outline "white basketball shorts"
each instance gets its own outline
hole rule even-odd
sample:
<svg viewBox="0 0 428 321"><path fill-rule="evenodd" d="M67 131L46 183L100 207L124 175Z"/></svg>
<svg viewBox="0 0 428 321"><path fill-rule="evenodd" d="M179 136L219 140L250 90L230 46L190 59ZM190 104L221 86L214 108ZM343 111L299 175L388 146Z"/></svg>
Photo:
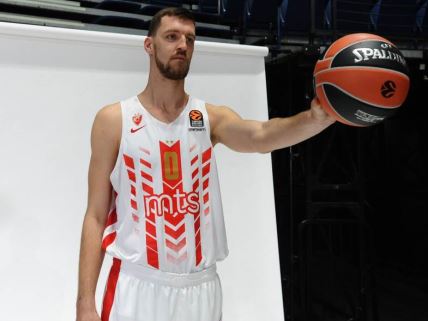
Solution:
<svg viewBox="0 0 428 321"><path fill-rule="evenodd" d="M164 272L114 258L105 289L101 317L102 321L220 321L222 313L222 291L220 281L214 265L204 271L187 274L178 274Z"/></svg>

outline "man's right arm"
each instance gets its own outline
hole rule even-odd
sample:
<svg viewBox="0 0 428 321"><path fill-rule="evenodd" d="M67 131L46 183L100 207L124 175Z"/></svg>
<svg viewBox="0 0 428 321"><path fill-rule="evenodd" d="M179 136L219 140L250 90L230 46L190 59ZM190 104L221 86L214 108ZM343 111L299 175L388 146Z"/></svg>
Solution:
<svg viewBox="0 0 428 321"><path fill-rule="evenodd" d="M121 135L121 113L119 104L114 104L102 108L97 114L94 121L91 134L91 156L88 174L88 197L87 208L84 219L82 231L79 264L78 291L76 306L76 321L99 321L100 319L96 311L95 298L95 292L99 274L104 257L104 253L101 247L104 228L111 200L111 186L109 178L116 161Z"/></svg>

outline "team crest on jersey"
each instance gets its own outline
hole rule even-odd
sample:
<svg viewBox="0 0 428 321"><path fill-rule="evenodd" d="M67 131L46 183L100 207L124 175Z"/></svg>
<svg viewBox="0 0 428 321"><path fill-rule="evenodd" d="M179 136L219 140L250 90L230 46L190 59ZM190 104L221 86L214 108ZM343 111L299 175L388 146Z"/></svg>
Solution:
<svg viewBox="0 0 428 321"><path fill-rule="evenodd" d="M191 110L189 114L190 126L189 131L205 131L204 125L204 121L202 112L198 110Z"/></svg>
<svg viewBox="0 0 428 321"><path fill-rule="evenodd" d="M137 124L137 126L141 123L142 119L142 115L139 113L135 113L133 117L132 118L132 119L136 126Z"/></svg>

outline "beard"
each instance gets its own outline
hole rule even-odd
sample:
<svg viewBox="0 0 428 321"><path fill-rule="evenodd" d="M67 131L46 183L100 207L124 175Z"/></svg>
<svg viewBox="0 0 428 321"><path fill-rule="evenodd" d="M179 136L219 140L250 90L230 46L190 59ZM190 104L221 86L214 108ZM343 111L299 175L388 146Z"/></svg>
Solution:
<svg viewBox="0 0 428 321"><path fill-rule="evenodd" d="M156 51L154 56L156 64L159 70L164 77L168 79L175 80L180 80L184 79L187 75L189 70L190 64L191 63L187 60L182 61L182 63L174 67L170 62L165 63L161 62L157 55Z"/></svg>

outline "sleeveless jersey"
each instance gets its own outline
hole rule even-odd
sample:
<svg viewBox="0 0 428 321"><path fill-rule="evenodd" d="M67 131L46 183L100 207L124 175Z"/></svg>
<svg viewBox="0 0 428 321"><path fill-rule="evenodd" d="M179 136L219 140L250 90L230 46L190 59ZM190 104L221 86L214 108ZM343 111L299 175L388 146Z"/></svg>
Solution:
<svg viewBox="0 0 428 321"><path fill-rule="evenodd" d="M102 248L113 257L167 272L182 273L189 273L203 270L226 257L228 252L222 206L215 158L210 138L210 126L205 103L197 98L189 97L188 103L177 119L167 124L153 117L140 102L137 96L121 101L122 125L122 133L117 160L110 177L113 190L112 202L103 235Z"/></svg>

